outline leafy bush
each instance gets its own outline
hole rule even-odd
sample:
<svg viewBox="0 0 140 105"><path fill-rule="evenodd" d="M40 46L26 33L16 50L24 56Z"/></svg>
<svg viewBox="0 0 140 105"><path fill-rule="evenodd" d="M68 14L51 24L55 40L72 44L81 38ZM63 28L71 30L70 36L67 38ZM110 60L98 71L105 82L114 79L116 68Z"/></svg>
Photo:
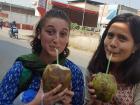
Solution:
<svg viewBox="0 0 140 105"><path fill-rule="evenodd" d="M76 23L71 23L71 29L74 30L79 30L80 28L80 26Z"/></svg>

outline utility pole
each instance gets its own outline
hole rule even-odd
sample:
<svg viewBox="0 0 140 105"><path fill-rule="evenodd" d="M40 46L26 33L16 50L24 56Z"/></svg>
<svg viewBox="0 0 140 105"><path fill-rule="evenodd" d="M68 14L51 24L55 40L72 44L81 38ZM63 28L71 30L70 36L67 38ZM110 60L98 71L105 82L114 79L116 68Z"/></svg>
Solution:
<svg viewBox="0 0 140 105"><path fill-rule="evenodd" d="M85 3L84 8L82 21L82 26L83 28L85 17L85 13L87 0L85 0L84 5Z"/></svg>
<svg viewBox="0 0 140 105"><path fill-rule="evenodd" d="M2 1L0 4L0 13L2 10Z"/></svg>
<svg viewBox="0 0 140 105"><path fill-rule="evenodd" d="M128 0L128 6L131 7L131 0Z"/></svg>
<svg viewBox="0 0 140 105"><path fill-rule="evenodd" d="M12 0L10 0L9 6L10 8L9 17L9 21L11 24L11 19L12 15L11 17L12 13L11 14L12 10L11 6Z"/></svg>

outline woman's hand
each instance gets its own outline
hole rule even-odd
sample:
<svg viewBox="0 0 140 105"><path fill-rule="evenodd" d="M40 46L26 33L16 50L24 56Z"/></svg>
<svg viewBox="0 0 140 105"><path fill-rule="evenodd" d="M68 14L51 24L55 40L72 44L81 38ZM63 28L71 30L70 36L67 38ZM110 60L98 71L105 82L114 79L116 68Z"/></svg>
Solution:
<svg viewBox="0 0 140 105"><path fill-rule="evenodd" d="M95 76L94 74L88 84L88 89L89 95L90 101L89 99L88 105L102 105L102 101L97 100L97 96L96 96L94 87L93 86L92 80Z"/></svg>
<svg viewBox="0 0 140 105"><path fill-rule="evenodd" d="M72 102L72 98L74 94L75 93L70 90L66 89L65 88L66 91L62 101L63 105L72 105L71 102Z"/></svg>
<svg viewBox="0 0 140 105"><path fill-rule="evenodd" d="M89 82L88 85L88 89L89 95L90 101L89 99L88 105L93 105L95 100L96 100L96 97L95 90L94 90L92 82Z"/></svg>
<svg viewBox="0 0 140 105"><path fill-rule="evenodd" d="M43 100L44 104L45 105L52 105L58 102L60 102L64 104L65 105L70 105L71 101L72 101L72 97L74 93L71 91L67 89L66 89L61 92L60 91L60 90L62 86L61 84L59 85L55 88L49 92L45 93L44 94Z"/></svg>
<svg viewBox="0 0 140 105"><path fill-rule="evenodd" d="M75 94L73 92L67 89L66 89L61 92L60 92L62 85L60 84L55 88L48 92L44 93L43 90L43 86L41 81L41 85L39 90L34 100L27 105L40 105L40 103L43 103L43 105L52 105L58 102L61 102L65 105L72 105L70 104L72 100L72 96Z"/></svg>

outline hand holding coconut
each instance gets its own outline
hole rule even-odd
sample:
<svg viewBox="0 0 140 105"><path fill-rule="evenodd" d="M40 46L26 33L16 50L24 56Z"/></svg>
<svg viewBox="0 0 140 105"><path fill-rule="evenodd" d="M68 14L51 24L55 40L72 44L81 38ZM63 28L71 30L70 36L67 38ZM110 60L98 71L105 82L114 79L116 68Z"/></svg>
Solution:
<svg viewBox="0 0 140 105"><path fill-rule="evenodd" d="M70 90L71 88L71 72L69 68L59 65L58 51L56 48L57 60L57 64L49 64L45 69L43 74L40 88L37 95L36 96L36 100L38 100L38 102L34 102L34 101L28 105L39 105L37 104L41 103L41 105L54 105L55 103L59 103L65 105L71 105L70 103L72 102L72 98L74 94L75 93Z"/></svg>
<svg viewBox="0 0 140 105"><path fill-rule="evenodd" d="M88 84L89 88L89 92L91 96L89 96L93 99L92 102L89 103L96 103L100 104L99 103L101 104L103 102L110 102L115 95L117 91L117 84L114 76L110 74L108 74L108 73L110 62L112 55L111 53L111 55L108 62L106 73L98 73L93 76L92 81Z"/></svg>
<svg viewBox="0 0 140 105"><path fill-rule="evenodd" d="M62 91L67 88L70 89L71 87L71 72L69 68L62 66L58 64L52 64L48 65L45 69L42 77L43 83L43 91L46 92L47 92L53 89L59 85L60 84L62 85L61 88L60 92L61 91Z"/></svg>
<svg viewBox="0 0 140 105"><path fill-rule="evenodd" d="M64 105L72 105L70 104L72 100L72 96L75 94L73 92L67 89L67 88L60 92L60 91L62 87L62 86L60 83L57 87L50 91L45 93L44 94L42 98L42 103L44 103L44 105L54 105L56 103L60 103Z"/></svg>
<svg viewBox="0 0 140 105"><path fill-rule="evenodd" d="M46 93L47 96L42 99L47 100L46 104L47 103L50 102L51 104L49 105L52 105L52 103L61 103L65 105L65 104L69 105L72 99L72 97L74 94L71 90L70 92L71 86L71 72L69 68L59 65L59 58L58 54L59 54L58 50L56 48L57 60L57 64L49 64L45 69L42 77L43 87L43 92ZM52 102L49 100L53 100Z"/></svg>
<svg viewBox="0 0 140 105"><path fill-rule="evenodd" d="M41 105L39 104L44 105L54 105L56 103L61 101L63 105L72 105L70 104L72 100L72 98L74 94L73 92L67 89L64 89L64 90L60 92L60 91L62 87L62 85L60 84L55 88L51 90L48 92L44 93L43 90L43 83L41 82L40 88L34 100L30 103L28 104L31 105Z"/></svg>
<svg viewBox="0 0 140 105"><path fill-rule="evenodd" d="M95 92L95 89L94 89L92 81L91 81L88 83L88 92L89 92L90 100L89 100L87 105L93 105L94 104L96 105L97 104L97 105L101 105L101 103L103 102L97 99L97 96ZM95 104L95 103L97 103Z"/></svg>

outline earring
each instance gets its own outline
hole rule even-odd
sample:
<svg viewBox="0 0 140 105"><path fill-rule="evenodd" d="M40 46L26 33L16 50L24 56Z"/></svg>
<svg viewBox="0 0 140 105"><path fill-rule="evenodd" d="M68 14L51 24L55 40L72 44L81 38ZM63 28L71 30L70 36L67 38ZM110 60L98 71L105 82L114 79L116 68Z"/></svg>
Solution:
<svg viewBox="0 0 140 105"><path fill-rule="evenodd" d="M132 52L133 55L136 51L137 49L137 47L136 46L135 46Z"/></svg>
<svg viewBox="0 0 140 105"><path fill-rule="evenodd" d="M67 54L66 50L65 49L63 53L65 57Z"/></svg>
<svg viewBox="0 0 140 105"><path fill-rule="evenodd" d="M132 51L132 54L135 54L135 51Z"/></svg>
<svg viewBox="0 0 140 105"><path fill-rule="evenodd" d="M38 35L37 38L40 39L40 35Z"/></svg>
<svg viewBox="0 0 140 105"><path fill-rule="evenodd" d="M132 54L135 54L136 49L135 48L132 52Z"/></svg>

